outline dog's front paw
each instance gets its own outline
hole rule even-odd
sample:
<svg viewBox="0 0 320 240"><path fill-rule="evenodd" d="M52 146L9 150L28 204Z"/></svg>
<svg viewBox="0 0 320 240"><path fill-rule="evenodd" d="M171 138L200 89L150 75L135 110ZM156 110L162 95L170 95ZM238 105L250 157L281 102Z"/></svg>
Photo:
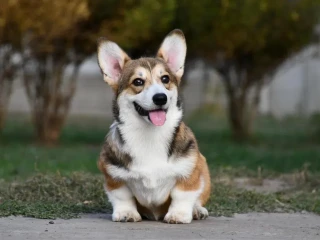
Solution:
<svg viewBox="0 0 320 240"><path fill-rule="evenodd" d="M208 216L208 210L205 208L201 206L195 206L193 210L193 219L195 220L199 220L206 219Z"/></svg>
<svg viewBox="0 0 320 240"><path fill-rule="evenodd" d="M192 219L192 214L187 212L181 211L169 211L166 215L164 219L164 222L172 224L178 224L191 223Z"/></svg>
<svg viewBox="0 0 320 240"><path fill-rule="evenodd" d="M112 215L112 221L117 222L138 222L142 220L142 219L139 213L135 210L125 210L127 211L121 210L123 211L114 211Z"/></svg>

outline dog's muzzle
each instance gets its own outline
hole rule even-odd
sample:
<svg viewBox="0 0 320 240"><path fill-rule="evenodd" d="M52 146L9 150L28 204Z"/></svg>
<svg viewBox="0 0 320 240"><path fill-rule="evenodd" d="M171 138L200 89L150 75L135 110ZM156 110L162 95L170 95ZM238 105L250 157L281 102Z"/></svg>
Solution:
<svg viewBox="0 0 320 240"><path fill-rule="evenodd" d="M143 116L147 116L150 122L156 126L163 126L166 120L166 114L167 110L162 108L151 110L146 110L140 106L140 105L135 102L133 103L135 108L139 115ZM158 100L159 102L162 101L161 103L163 103L164 101L164 99ZM167 100L167 97L165 96L165 103ZM161 104L161 106L165 104L166 103L163 104Z"/></svg>

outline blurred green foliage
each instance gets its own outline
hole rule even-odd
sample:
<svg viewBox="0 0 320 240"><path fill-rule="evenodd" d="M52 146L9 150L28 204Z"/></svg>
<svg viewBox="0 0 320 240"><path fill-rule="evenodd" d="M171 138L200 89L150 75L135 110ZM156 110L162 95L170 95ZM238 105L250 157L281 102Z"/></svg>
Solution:
<svg viewBox="0 0 320 240"><path fill-rule="evenodd" d="M39 52L50 53L61 50L62 47L68 49L73 47L74 39L79 33L79 29L75 26L82 21L88 21L90 14L86 1L73 0L67 1L53 1L41 0L37 1L19 0L0 0L0 45L9 44L14 46L16 50L20 51L23 44L23 39L26 34L31 31L37 41L37 47ZM57 45L57 44L61 46L58 48L53 46Z"/></svg>
<svg viewBox="0 0 320 240"><path fill-rule="evenodd" d="M216 1L206 0L197 1L187 0L156 0L152 1L134 0L76 0L68 1L58 0L54 1L42 0L37 1L19 0L0 0L0 42L14 42L17 46L21 41L21 37L25 31L32 29L44 42L49 43L58 39L69 39L70 43L77 44L77 39L70 41L71 36L87 40L87 44L94 47L91 51L95 50L95 42L97 37L103 35L115 41L125 48L131 50L144 49L159 43L165 33L174 28L181 28L187 35L190 56L197 55L212 58L217 51L224 51L228 57L234 57L241 52L242 54L256 52L260 63L266 62L268 58L282 58L294 50L298 49L309 41L313 27L318 20L320 0L280 1L254 0L220 0Z"/></svg>

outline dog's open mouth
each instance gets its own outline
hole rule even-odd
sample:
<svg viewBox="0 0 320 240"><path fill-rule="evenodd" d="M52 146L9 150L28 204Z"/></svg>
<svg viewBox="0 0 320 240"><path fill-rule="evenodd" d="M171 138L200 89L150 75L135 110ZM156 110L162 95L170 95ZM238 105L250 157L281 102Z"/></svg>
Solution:
<svg viewBox="0 0 320 240"><path fill-rule="evenodd" d="M140 106L140 105L135 102L134 101L134 106L137 112L142 116L148 116L148 118L150 121L150 122L156 126L160 126L164 125L164 124L166 120L166 114L167 110L163 109L159 109L151 110L150 111L146 110Z"/></svg>

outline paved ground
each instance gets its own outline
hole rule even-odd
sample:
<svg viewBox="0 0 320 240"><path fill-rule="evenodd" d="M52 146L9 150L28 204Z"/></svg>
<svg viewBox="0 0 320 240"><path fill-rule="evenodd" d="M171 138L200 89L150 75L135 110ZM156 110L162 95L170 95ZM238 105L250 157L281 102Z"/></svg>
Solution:
<svg viewBox="0 0 320 240"><path fill-rule="evenodd" d="M139 223L114 223L110 221L110 215L85 215L80 219L62 220L58 219L50 223L50 220L46 220L18 217L0 218L0 239L2 240L53 239L63 240L84 239L104 240L109 239L193 239L206 239L229 240L233 239L258 240L270 239L275 240L307 240L320 239L320 216L309 214L266 214L253 213L249 214L238 214L233 218L227 218L223 217L217 218L212 217L203 221L195 221L191 224L187 225L170 225L159 222L144 221Z"/></svg>

